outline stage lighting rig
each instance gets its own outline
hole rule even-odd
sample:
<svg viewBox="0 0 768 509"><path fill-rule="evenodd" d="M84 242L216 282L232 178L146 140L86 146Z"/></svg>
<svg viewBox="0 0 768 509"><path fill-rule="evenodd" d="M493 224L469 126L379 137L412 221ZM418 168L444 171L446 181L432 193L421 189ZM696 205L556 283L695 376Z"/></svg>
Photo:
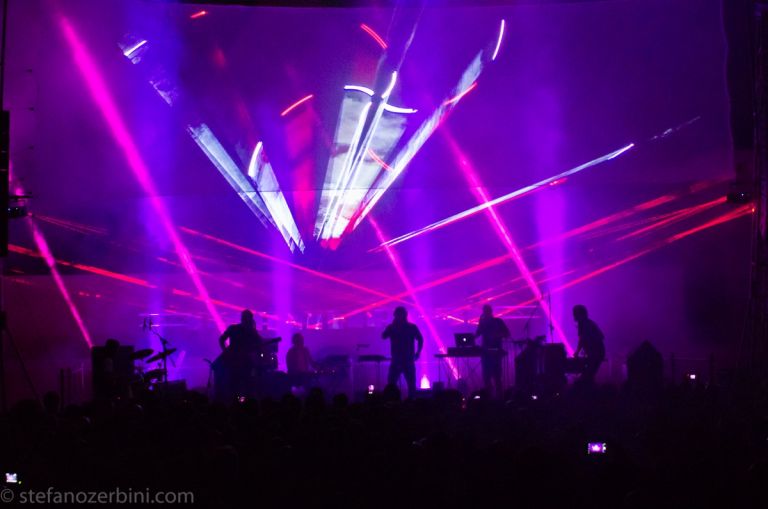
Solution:
<svg viewBox="0 0 768 509"><path fill-rule="evenodd" d="M29 215L27 207L21 202L32 197L31 195L9 195L8 199L7 214L7 219L17 219L26 217Z"/></svg>

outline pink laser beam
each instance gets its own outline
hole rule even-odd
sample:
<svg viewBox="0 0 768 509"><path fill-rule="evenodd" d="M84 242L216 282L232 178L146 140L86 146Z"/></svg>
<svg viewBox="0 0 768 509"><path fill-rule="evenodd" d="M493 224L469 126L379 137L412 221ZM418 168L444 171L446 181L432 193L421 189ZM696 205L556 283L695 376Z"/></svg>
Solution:
<svg viewBox="0 0 768 509"><path fill-rule="evenodd" d="M327 280L387 299L387 302L397 301L409 304L407 302L398 297L394 297L366 286L318 271L251 249L214 236L185 227L181 227L180 230L185 233L203 238L208 240L257 257L288 266L292 268L315 276L319 278Z"/></svg>
<svg viewBox="0 0 768 509"><path fill-rule="evenodd" d="M565 346L568 353L572 354L574 350L558 322L553 316L549 305L546 301L542 292L527 265L520 250L511 235L506 225L497 214L493 205L488 205L492 201L488 195L481 181L477 172L447 127L443 126L441 133L453 153L461 163L462 173L467 179L471 190L481 206L487 205L486 212L497 235L499 237L540 306L544 314L548 319L558 338Z"/></svg>
<svg viewBox="0 0 768 509"><path fill-rule="evenodd" d="M475 81L468 87L460 93L453 97L444 101L443 105L449 105L453 103L457 102L477 87L477 82Z"/></svg>
<svg viewBox="0 0 768 509"><path fill-rule="evenodd" d="M287 115L296 108L302 104L308 101L314 97L314 94L308 94L308 95L298 100L289 106L280 113L280 116L283 117Z"/></svg>
<svg viewBox="0 0 768 509"><path fill-rule="evenodd" d="M360 28L372 37L382 49L386 50L388 46L382 37L378 35L378 33L366 24L360 24Z"/></svg>
<svg viewBox="0 0 768 509"><path fill-rule="evenodd" d="M415 305L418 311L424 318L425 323L433 340L441 351L445 351L445 346L441 340L434 325L425 310L420 301L416 296L413 286L403 267L398 255L389 245L384 249L390 261L406 289L412 296ZM376 234L380 242L384 242L386 238L375 219L369 215L368 219ZM459 373L452 359L447 358L450 370L455 380L459 378Z"/></svg>
<svg viewBox="0 0 768 509"><path fill-rule="evenodd" d="M72 316L85 341L89 348L93 346L92 339L83 319L69 292L67 287L58 269L55 258L36 221L31 216L27 219L35 243L39 252L49 269L58 290L67 305ZM14 191L16 195L22 196L26 194L21 184L16 183L14 187ZM9 163L9 180L11 177L12 168Z"/></svg>
<svg viewBox="0 0 768 509"><path fill-rule="evenodd" d="M390 166L379 156L370 148L368 150L368 155L383 168L390 171L393 171L393 168ZM350 221L351 224L354 221Z"/></svg>
<svg viewBox="0 0 768 509"><path fill-rule="evenodd" d="M179 236L169 213L156 188L148 167L142 157L96 64L71 24L64 16L59 16L60 27L72 53L75 62L93 99L109 127L114 140L122 150L129 166L147 196L163 228L171 241L180 260L193 283L201 300L218 328L223 331L226 326L214 305L201 279L191 255Z"/></svg>

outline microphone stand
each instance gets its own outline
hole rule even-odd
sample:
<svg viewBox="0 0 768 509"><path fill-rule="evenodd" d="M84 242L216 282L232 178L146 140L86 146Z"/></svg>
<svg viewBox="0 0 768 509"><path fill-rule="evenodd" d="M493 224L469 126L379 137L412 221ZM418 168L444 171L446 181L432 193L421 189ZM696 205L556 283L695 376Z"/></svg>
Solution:
<svg viewBox="0 0 768 509"><path fill-rule="evenodd" d="M530 323L533 317L538 309L539 305L537 301L537 304L533 309L529 315L525 323L523 328L523 332L525 335L526 339L531 339L530 336Z"/></svg>
<svg viewBox="0 0 768 509"><path fill-rule="evenodd" d="M352 397L354 398L355 381L354 370L355 372L355 367L358 363L358 359L353 358L350 364L350 386ZM359 343L355 345L355 354L359 359L360 350L370 347L370 344L365 344Z"/></svg>
<svg viewBox="0 0 768 509"><path fill-rule="evenodd" d="M207 359L203 359L204 362L208 364L209 368L209 372L206 387L206 394L210 399L211 395L211 388L213 384L213 363L211 360Z"/></svg>
<svg viewBox="0 0 768 509"><path fill-rule="evenodd" d="M554 328L552 316L552 308L551 293L549 290L547 293L548 305L549 309L548 322L550 341L550 343L554 343Z"/></svg>
<svg viewBox="0 0 768 509"><path fill-rule="evenodd" d="M162 369L163 371L161 381L167 384L168 380L167 365L169 355L168 352L169 350L168 345L170 344L168 340L164 338L161 334L154 329L154 325L150 316L148 323L149 331L153 334L160 340L163 354L162 359ZM172 363L173 367L176 365Z"/></svg>

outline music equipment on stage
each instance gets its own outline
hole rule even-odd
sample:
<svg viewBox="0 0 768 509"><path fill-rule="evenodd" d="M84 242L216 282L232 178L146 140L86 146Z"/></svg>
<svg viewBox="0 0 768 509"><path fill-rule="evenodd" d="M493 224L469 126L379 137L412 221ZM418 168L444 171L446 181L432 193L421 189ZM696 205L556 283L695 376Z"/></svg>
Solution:
<svg viewBox="0 0 768 509"><path fill-rule="evenodd" d="M150 363L160 361L166 359L176 352L178 350L175 348L171 348L164 351L160 352L149 358L145 360L145 363Z"/></svg>
<svg viewBox="0 0 768 509"><path fill-rule="evenodd" d="M329 355L320 360L315 361L316 374L315 379L320 386L329 393L333 394L337 393L342 386L348 382L350 374L351 363L349 355Z"/></svg>
<svg viewBox="0 0 768 509"><path fill-rule="evenodd" d="M318 370L327 370L331 371L333 370L348 369L350 366L350 360L348 355L330 355L320 360L315 362Z"/></svg>
<svg viewBox="0 0 768 509"><path fill-rule="evenodd" d="M269 371L277 370L278 366L278 344L283 339L280 337L262 341L262 351L257 358L257 362L260 367Z"/></svg>
<svg viewBox="0 0 768 509"><path fill-rule="evenodd" d="M161 352L146 359L144 362L149 363L160 361L162 364L163 376L160 380L160 382L168 382L167 375L167 365L171 355L178 350L175 348L169 348L171 342L160 333L152 320L152 314L148 317L145 317L143 323L143 329L147 330L159 340L161 345Z"/></svg>
<svg viewBox="0 0 768 509"><path fill-rule="evenodd" d="M500 348L488 348L486 349L480 346L475 346L471 347L449 347L445 353L434 354L436 358L469 358L480 357L486 355L503 357L509 354L506 351Z"/></svg>
<svg viewBox="0 0 768 509"><path fill-rule="evenodd" d="M512 344L519 347L525 347L532 344L536 344L540 345L546 341L546 336L542 335L532 338L527 338L515 339L511 340Z"/></svg>
<svg viewBox="0 0 768 509"><path fill-rule="evenodd" d="M369 362L373 362L377 363L384 362L391 360L390 358L383 355L372 354L368 355L360 355L358 358L358 362L363 363Z"/></svg>
<svg viewBox="0 0 768 509"><path fill-rule="evenodd" d="M167 372L163 369L155 369L144 372L142 376L145 381L154 380L160 380L166 376Z"/></svg>
<svg viewBox="0 0 768 509"><path fill-rule="evenodd" d="M235 351L227 347L210 365L213 376L215 397L218 401L227 402L235 396L253 396L262 393L267 384L263 375L275 372L278 366L278 343L282 340L281 336L267 340L257 341L242 345Z"/></svg>
<svg viewBox="0 0 768 509"><path fill-rule="evenodd" d="M515 384L524 389L540 388L542 390L557 390L563 387L567 381L565 377L566 356L564 344L558 343L542 344L536 340L528 343L515 360Z"/></svg>
<svg viewBox="0 0 768 509"><path fill-rule="evenodd" d="M455 333L454 336L456 348L473 348L476 346L475 342L476 338L474 333Z"/></svg>
<svg viewBox="0 0 768 509"><path fill-rule="evenodd" d="M134 346L120 346L115 340L109 340L115 342L110 346L96 346L91 349L93 394L96 399L120 396L127 396L129 392L129 385L134 376Z"/></svg>
<svg viewBox="0 0 768 509"><path fill-rule="evenodd" d="M446 354L437 354L445 357L455 357L459 358L474 357L481 357L483 349L479 346L473 346L469 347L449 347Z"/></svg>
<svg viewBox="0 0 768 509"><path fill-rule="evenodd" d="M380 387L381 380L382 376L381 371L381 363L390 361L392 359L384 355L372 354L367 355L360 355L358 358L358 363L376 363L375 385L369 386L369 394L373 392L371 387Z"/></svg>
<svg viewBox="0 0 768 509"><path fill-rule="evenodd" d="M578 357L574 358L567 358L565 361L565 373L570 374L579 374L583 373L587 366L587 359L583 357Z"/></svg>
<svg viewBox="0 0 768 509"><path fill-rule="evenodd" d="M154 351L150 348L149 348L138 350L132 353L132 359L137 360L143 359L152 355Z"/></svg>
<svg viewBox="0 0 768 509"><path fill-rule="evenodd" d="M180 400L185 397L187 391L186 380L175 380L173 381L167 381L154 384L153 389L158 395L167 400Z"/></svg>

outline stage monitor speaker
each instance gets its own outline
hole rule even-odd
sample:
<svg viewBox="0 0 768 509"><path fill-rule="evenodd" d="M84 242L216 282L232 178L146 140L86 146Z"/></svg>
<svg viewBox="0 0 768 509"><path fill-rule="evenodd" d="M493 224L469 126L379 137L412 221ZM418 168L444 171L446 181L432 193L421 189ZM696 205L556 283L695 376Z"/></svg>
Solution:
<svg viewBox="0 0 768 509"><path fill-rule="evenodd" d="M92 368L93 396L97 399L121 396L127 396L130 382L133 376L134 368L133 354L134 346L119 346L111 353L107 347L92 347Z"/></svg>
<svg viewBox="0 0 768 509"><path fill-rule="evenodd" d="M543 384L551 388L556 388L565 385L567 381L565 377L566 357L565 346L561 343L544 344L541 349L541 365L540 374Z"/></svg>

